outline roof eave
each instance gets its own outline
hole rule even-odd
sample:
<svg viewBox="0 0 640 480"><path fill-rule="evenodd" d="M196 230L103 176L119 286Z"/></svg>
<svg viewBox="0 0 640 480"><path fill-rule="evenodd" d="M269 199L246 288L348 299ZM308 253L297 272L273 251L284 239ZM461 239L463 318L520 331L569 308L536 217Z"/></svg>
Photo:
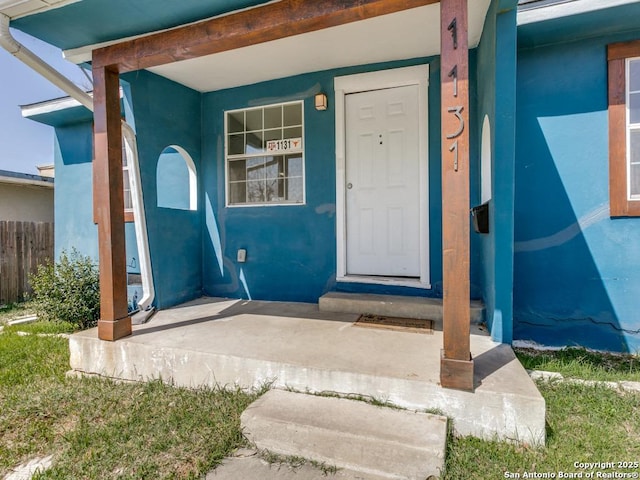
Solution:
<svg viewBox="0 0 640 480"><path fill-rule="evenodd" d="M557 0L550 3L541 1L528 4L520 4L518 9L517 22L518 26L546 21L569 16L582 14L615 7L638 3L638 0Z"/></svg>
<svg viewBox="0 0 640 480"><path fill-rule="evenodd" d="M7 16L12 20L40 13L57 8L63 7L67 5L81 1L82 0L0 0L0 12Z"/></svg>

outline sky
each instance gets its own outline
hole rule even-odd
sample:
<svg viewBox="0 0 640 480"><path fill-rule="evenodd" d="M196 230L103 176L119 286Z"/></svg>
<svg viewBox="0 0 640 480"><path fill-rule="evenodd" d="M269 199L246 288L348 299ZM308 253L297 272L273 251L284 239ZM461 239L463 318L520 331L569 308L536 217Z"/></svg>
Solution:
<svg viewBox="0 0 640 480"><path fill-rule="evenodd" d="M0 47L0 170L37 174L37 165L53 164L54 131L52 127L22 118L20 106L60 97L66 96L63 92L37 73ZM78 66L64 60L60 50L12 28L15 39L73 81L86 90L91 89L90 84Z"/></svg>

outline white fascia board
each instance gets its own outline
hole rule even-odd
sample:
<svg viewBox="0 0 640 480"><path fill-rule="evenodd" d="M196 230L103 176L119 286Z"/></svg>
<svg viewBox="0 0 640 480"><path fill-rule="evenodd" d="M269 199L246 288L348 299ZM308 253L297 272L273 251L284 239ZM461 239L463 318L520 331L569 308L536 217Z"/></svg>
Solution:
<svg viewBox="0 0 640 480"><path fill-rule="evenodd" d="M22 117L27 118L38 115L60 111L70 108L77 107L82 105L79 101L71 97L64 97L60 98L49 100L32 104L21 106ZM123 89L120 87L120 98L123 98ZM89 96L93 97L93 92L86 92Z"/></svg>
<svg viewBox="0 0 640 480"><path fill-rule="evenodd" d="M23 118L28 118L37 115L49 113L63 110L74 107L81 106L81 103L77 100L71 97L65 97L23 106L20 107Z"/></svg>
<svg viewBox="0 0 640 480"><path fill-rule="evenodd" d="M620 6L637 3L640 0L574 0L568 2L537 7L517 12L517 22L518 26L534 23L600 10Z"/></svg>
<svg viewBox="0 0 640 480"><path fill-rule="evenodd" d="M65 6L72 3L75 3L82 0L0 0L0 12L8 16L12 20L42 12L48 10Z"/></svg>
<svg viewBox="0 0 640 480"><path fill-rule="evenodd" d="M0 184L6 184L21 185L43 187L50 188L54 188L54 182L36 180L34 179L20 178L5 176L0 176Z"/></svg>

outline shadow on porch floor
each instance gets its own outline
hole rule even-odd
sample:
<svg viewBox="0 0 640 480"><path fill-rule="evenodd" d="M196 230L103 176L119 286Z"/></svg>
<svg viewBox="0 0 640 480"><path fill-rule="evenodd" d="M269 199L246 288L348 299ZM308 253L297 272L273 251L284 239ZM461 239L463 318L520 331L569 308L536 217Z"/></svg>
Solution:
<svg viewBox="0 0 640 480"><path fill-rule="evenodd" d="M439 366L442 332L437 324L432 334L413 333L353 327L357 314L321 312L316 304L290 303L201 298L174 308L158 312L149 324L134 326L133 335L115 342L104 342L97 339L97 328L78 333L70 338L71 366L74 371L132 380L143 380L160 377L181 386L218 385L239 385L243 387L258 387L269 381L276 388L288 388L305 392L333 392L373 397L410 409L435 409L452 418L457 434L491 438L510 439L528 443L544 443L545 402L508 345L498 344L476 326L472 324L471 349L475 364L475 389L474 393L443 389L439 385Z"/></svg>

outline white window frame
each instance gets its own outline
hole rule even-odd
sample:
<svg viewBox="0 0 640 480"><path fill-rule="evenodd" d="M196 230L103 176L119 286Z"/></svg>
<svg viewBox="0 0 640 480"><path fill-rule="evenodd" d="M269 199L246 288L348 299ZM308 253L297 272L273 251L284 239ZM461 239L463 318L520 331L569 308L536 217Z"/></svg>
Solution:
<svg viewBox="0 0 640 480"><path fill-rule="evenodd" d="M485 115L482 127L481 138L481 202L479 203L483 204L491 200L492 196L492 147L491 124L488 115Z"/></svg>
<svg viewBox="0 0 640 480"><path fill-rule="evenodd" d="M131 177L131 157L128 146L123 137L123 148L122 152L123 164L123 199L125 207L124 210L125 216L125 220L130 222L134 221L133 195ZM127 208L126 206L128 197L131 207Z"/></svg>
<svg viewBox="0 0 640 480"><path fill-rule="evenodd" d="M631 132L636 131L640 132L640 122L631 124L631 114L630 110L631 102L631 95L636 94L640 95L640 90L631 91L631 62L638 62L640 65L640 57L630 57L625 59L625 73L626 77L625 82L625 94L626 116L625 126L626 146L626 160L627 178L626 193L627 201L640 201L640 192L632 196L631 187L631 168L632 164L631 137ZM638 166L640 163L636 163Z"/></svg>
<svg viewBox="0 0 640 480"><path fill-rule="evenodd" d="M263 207L284 206L302 206L306 205L306 172L305 149L306 145L305 132L305 110L304 100L293 101L262 105L257 107L242 108L224 111L224 150L225 172L225 206L229 208ZM302 158L302 202L268 202L268 201L257 203L231 204L230 199L229 164L231 159L268 157L269 153L263 152L256 154L242 154L228 155L228 147L229 149L228 140L229 136L228 127L228 114L239 112L245 112L255 110L263 110L274 107L281 107L295 104L299 104L301 108L301 113L302 147L299 152L291 152L300 154ZM271 156L288 155L279 153ZM264 116L263 118L263 132L264 130ZM282 128L286 128L283 124Z"/></svg>

